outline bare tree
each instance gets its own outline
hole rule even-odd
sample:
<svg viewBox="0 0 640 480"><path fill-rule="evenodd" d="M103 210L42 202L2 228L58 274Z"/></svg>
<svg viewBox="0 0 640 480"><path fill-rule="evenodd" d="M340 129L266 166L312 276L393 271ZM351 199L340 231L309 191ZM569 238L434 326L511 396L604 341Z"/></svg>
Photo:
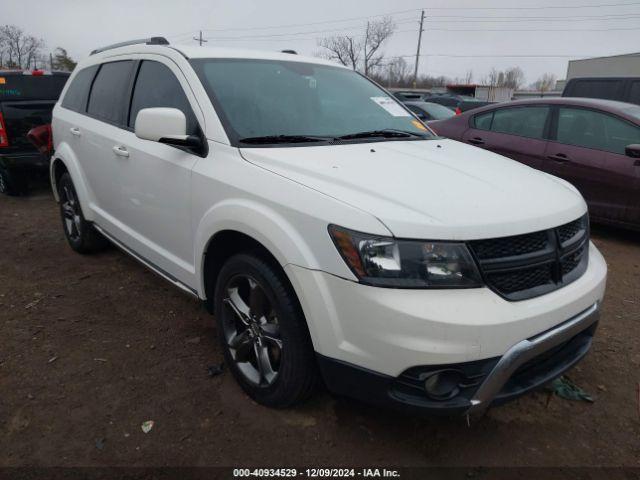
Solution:
<svg viewBox="0 0 640 480"><path fill-rule="evenodd" d="M363 50L364 74L368 76L370 72L382 63L384 57L383 53L379 51L383 44L392 36L395 29L395 25L390 17L388 17L376 22L368 22L363 44Z"/></svg>
<svg viewBox="0 0 640 480"><path fill-rule="evenodd" d="M320 53L327 58L337 61L356 70L360 70L366 75L372 74L375 69L384 63L384 56L380 50L384 43L388 40L395 30L395 26L391 18L385 18L375 22L368 22L363 36L341 35L324 38L319 41L318 45L326 50Z"/></svg>
<svg viewBox="0 0 640 480"><path fill-rule="evenodd" d="M402 87L407 86L410 82L410 67L406 60L402 57L394 57L387 63L386 82L389 87Z"/></svg>
<svg viewBox="0 0 640 480"><path fill-rule="evenodd" d="M525 78L524 73L520 67L512 67L505 70L503 83L500 86L508 87L516 90L520 88L524 83Z"/></svg>
<svg viewBox="0 0 640 480"><path fill-rule="evenodd" d="M533 87L538 91L542 93L552 90L555 86L556 80L556 75L549 73L545 73L534 82Z"/></svg>
<svg viewBox="0 0 640 480"><path fill-rule="evenodd" d="M321 39L318 45L326 49L326 51L322 52L326 58L339 61L342 65L350 67L357 71L360 62L361 42L357 41L355 37L351 36L335 36Z"/></svg>
<svg viewBox="0 0 640 480"><path fill-rule="evenodd" d="M30 68L36 65L37 58L41 53L44 44L43 40L30 35L26 35L23 30L16 26L12 25L6 25L0 28L0 36L4 46L6 62L7 66L22 68Z"/></svg>

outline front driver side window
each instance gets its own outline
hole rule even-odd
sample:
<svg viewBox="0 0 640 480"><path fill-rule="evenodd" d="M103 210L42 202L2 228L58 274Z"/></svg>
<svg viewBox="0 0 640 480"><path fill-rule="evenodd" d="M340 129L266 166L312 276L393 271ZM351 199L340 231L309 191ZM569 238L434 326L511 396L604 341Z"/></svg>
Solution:
<svg viewBox="0 0 640 480"><path fill-rule="evenodd" d="M134 128L137 115L141 109L159 107L177 108L185 114L188 135L196 135L198 128L198 123L187 98L178 80L168 67L159 62L144 60L141 65L137 77L131 104L128 122L129 127Z"/></svg>

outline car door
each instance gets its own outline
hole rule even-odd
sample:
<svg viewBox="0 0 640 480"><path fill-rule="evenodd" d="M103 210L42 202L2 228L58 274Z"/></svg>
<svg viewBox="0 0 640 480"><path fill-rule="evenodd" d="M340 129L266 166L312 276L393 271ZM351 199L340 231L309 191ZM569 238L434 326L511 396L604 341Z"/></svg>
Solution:
<svg viewBox="0 0 640 480"><path fill-rule="evenodd" d="M122 138L111 147L123 150L113 160L118 167L119 190L118 207L123 225L121 233L124 241L140 255L160 269L187 284L192 284L194 271L193 232L191 221L191 170L201 157L186 149L138 138L135 134L135 120L139 111L145 108L162 107L178 108L186 115L188 134L201 135L200 123L194 112L197 108L202 119L202 114L181 71L171 62L158 57L154 59L143 59L137 67L137 73L131 96L131 101L127 121L127 127Z"/></svg>
<svg viewBox="0 0 640 480"><path fill-rule="evenodd" d="M470 127L464 134L462 141L484 148L513 159L536 169L542 169L547 142L546 137L550 108L546 105L525 105L527 106L505 107L479 113L471 118Z"/></svg>
<svg viewBox="0 0 640 480"><path fill-rule="evenodd" d="M95 212L98 225L116 225L121 219L122 212L118 211L119 176L113 146L125 132L123 128L127 94L130 88L134 62L130 60L102 63L91 85L86 111L86 116L73 134L78 136L82 143L81 162L91 194L92 200L90 207Z"/></svg>
<svg viewBox="0 0 640 480"><path fill-rule="evenodd" d="M608 113L586 108L562 106L555 109L550 141L547 150L547 170L551 173L565 179L574 185L582 193L589 205L590 211L593 217L616 222L637 222L640 218L640 210L637 160L625 155L626 145L640 143L640 127Z"/></svg>

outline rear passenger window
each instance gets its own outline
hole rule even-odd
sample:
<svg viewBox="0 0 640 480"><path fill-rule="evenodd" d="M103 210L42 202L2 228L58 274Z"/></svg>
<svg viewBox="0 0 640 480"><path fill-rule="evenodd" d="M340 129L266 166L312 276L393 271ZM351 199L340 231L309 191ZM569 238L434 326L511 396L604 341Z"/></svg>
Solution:
<svg viewBox="0 0 640 480"><path fill-rule="evenodd" d="M103 64L98 72L97 76L93 83L88 104L87 112L91 115L97 118L111 123L120 124L124 123L123 119L124 103L130 82L130 78L133 62L131 61L119 61Z"/></svg>
<svg viewBox="0 0 640 480"><path fill-rule="evenodd" d="M503 108L494 111L494 115L490 131L521 136L529 138L544 139L544 132L547 116L550 108L546 106L532 106L528 107Z"/></svg>
<svg viewBox="0 0 640 480"><path fill-rule="evenodd" d="M640 128L616 117L592 110L572 108L560 108L558 122L557 141L561 143L606 151L623 155L627 145L640 143Z"/></svg>
<svg viewBox="0 0 640 480"><path fill-rule="evenodd" d="M185 114L188 135L196 134L198 126L196 118L181 85L173 73L167 66L155 61L142 61L135 85L129 116L128 125L134 129L137 115L140 110L146 108L160 107L177 108Z"/></svg>
<svg viewBox="0 0 640 480"><path fill-rule="evenodd" d="M482 130L490 130L492 122L494 111L489 112L480 114L474 117L474 128Z"/></svg>
<svg viewBox="0 0 640 480"><path fill-rule="evenodd" d="M62 107L78 112L85 113L88 96L92 81L99 66L92 66L79 71L74 78L69 87L62 102Z"/></svg>

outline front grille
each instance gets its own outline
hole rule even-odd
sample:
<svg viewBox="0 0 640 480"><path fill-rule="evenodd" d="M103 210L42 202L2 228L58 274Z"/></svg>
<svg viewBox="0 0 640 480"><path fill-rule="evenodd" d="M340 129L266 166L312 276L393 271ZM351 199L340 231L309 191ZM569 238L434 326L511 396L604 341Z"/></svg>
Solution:
<svg viewBox="0 0 640 480"><path fill-rule="evenodd" d="M522 300L545 294L558 289L580 277L586 269L588 261L588 217L585 215L579 219L552 229L521 235L468 242L470 247L478 262L482 273L488 286L508 300Z"/></svg>

